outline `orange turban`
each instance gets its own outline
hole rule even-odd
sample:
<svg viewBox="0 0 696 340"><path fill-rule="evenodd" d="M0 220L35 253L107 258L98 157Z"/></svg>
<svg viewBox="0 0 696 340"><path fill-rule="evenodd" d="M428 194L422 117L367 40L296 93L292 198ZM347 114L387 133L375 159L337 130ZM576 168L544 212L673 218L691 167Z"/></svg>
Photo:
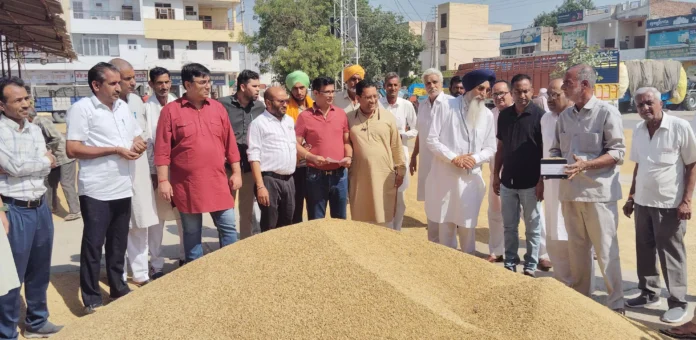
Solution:
<svg viewBox="0 0 696 340"><path fill-rule="evenodd" d="M344 70L343 81L346 82L355 75L357 74L361 76L364 80L365 75L365 71L361 66L356 64L345 68Z"/></svg>

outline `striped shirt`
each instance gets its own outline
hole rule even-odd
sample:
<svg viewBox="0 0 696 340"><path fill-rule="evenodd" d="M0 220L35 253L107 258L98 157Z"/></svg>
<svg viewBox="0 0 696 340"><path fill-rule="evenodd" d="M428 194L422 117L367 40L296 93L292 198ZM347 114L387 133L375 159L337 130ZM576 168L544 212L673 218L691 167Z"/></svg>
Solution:
<svg viewBox="0 0 696 340"><path fill-rule="evenodd" d="M41 129L25 120L24 128L20 130L19 124L1 114L0 119L0 167L4 173L0 175L0 195L26 201L40 199L46 191L44 179L50 172L51 161L46 155L47 149Z"/></svg>
<svg viewBox="0 0 696 340"><path fill-rule="evenodd" d="M287 115L283 115L281 121L266 110L263 114L251 122L248 135L248 147L247 154L250 162L256 161L260 162L261 172L273 172L282 175L289 175L294 173L296 167L297 157L295 130L293 119Z"/></svg>

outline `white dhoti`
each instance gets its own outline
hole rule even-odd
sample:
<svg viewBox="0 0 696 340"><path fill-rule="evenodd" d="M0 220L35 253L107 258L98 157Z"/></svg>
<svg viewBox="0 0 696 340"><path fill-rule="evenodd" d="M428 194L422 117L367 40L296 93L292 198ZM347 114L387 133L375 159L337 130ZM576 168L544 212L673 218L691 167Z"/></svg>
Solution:
<svg viewBox="0 0 696 340"><path fill-rule="evenodd" d="M544 213L545 221L547 251L549 258L553 265L554 277L559 281L569 286L571 282L570 262L568 246L568 237L559 199L559 190L560 180L556 179L544 180Z"/></svg>
<svg viewBox="0 0 696 340"><path fill-rule="evenodd" d="M492 184L493 182L495 163L495 154L491 159L489 166L490 172L490 177L488 195L488 203L489 203L487 212L488 214L489 238L489 255L501 256L504 255L504 234L501 199L500 196L494 193Z"/></svg>

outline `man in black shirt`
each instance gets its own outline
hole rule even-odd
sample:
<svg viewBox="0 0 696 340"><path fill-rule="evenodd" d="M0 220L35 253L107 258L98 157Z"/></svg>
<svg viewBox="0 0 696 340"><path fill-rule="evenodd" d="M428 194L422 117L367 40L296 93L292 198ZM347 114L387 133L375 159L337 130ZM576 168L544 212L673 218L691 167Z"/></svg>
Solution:
<svg viewBox="0 0 696 340"><path fill-rule="evenodd" d="M495 162L493 189L501 198L504 228L505 250L504 266L509 270L516 271L516 266L519 262L518 249L519 244L518 231L521 206L526 228L526 237L527 251L525 255L524 274L533 278L537 269L542 226L539 201L543 200L543 182L540 175L540 161L543 156L543 142L540 121L545 112L532 102L533 91L531 77L518 73L511 81L513 97L515 104L501 112L498 121L498 145ZM502 165L502 176L499 175Z"/></svg>
<svg viewBox="0 0 696 340"><path fill-rule="evenodd" d="M263 102L258 100L260 82L258 73L250 70L242 70L237 79L237 92L233 95L221 98L218 101L226 108L237 143L241 158L240 164L242 171L242 187L238 190L239 197L236 190L231 193L239 203L239 212L240 216L239 227L239 238L243 239L260 232L260 210L254 196L254 180L247 154L248 144L248 134L250 122L264 112L265 106ZM232 171L226 163L228 177Z"/></svg>

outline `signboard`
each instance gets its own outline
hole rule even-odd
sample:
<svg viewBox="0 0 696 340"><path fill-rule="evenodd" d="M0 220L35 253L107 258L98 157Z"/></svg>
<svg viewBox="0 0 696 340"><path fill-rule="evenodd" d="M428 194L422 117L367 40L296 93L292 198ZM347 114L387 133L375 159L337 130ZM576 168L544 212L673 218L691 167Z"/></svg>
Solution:
<svg viewBox="0 0 696 340"><path fill-rule="evenodd" d="M603 14L607 14L611 12L611 8L614 6L604 6L591 10L587 10L586 17L589 16L599 15Z"/></svg>
<svg viewBox="0 0 696 340"><path fill-rule="evenodd" d="M225 80L225 74L211 74L211 81L212 85L219 85L223 86L227 84ZM183 85L183 83L181 79L181 73L171 73L170 76L172 85Z"/></svg>
<svg viewBox="0 0 696 340"><path fill-rule="evenodd" d="M694 36L690 36L690 30L679 30L677 31L667 31L651 33L649 35L649 41L648 46L649 48L660 47L683 47L688 46L690 42L694 40Z"/></svg>
<svg viewBox="0 0 696 340"><path fill-rule="evenodd" d="M142 83L143 82L147 82L148 80L148 72L146 71L135 71L135 78L136 82Z"/></svg>
<svg viewBox="0 0 696 340"><path fill-rule="evenodd" d="M696 57L696 29L692 29L690 30L682 30L670 32L665 32L651 33L649 36L649 45L647 53L647 59L669 59L691 57Z"/></svg>
<svg viewBox="0 0 696 340"><path fill-rule="evenodd" d="M696 15L689 15L687 16L678 16L656 19L648 20L646 26L646 30L683 26L696 25Z"/></svg>
<svg viewBox="0 0 696 340"><path fill-rule="evenodd" d="M87 83L88 81L88 71L74 71L74 76L76 84L77 83Z"/></svg>
<svg viewBox="0 0 696 340"><path fill-rule="evenodd" d="M537 27L533 28L530 28L506 32L502 32L500 35L500 48L527 44L537 44L541 42L541 27Z"/></svg>
<svg viewBox="0 0 696 340"><path fill-rule="evenodd" d="M582 22L584 17L584 12L583 10L579 10L577 11L568 12L564 13L561 13L557 15L557 22L558 24L562 24L576 22Z"/></svg>
<svg viewBox="0 0 696 340"><path fill-rule="evenodd" d="M685 47L681 48L672 49L652 50L647 50L647 59L673 59L686 57L690 56L690 51L689 47Z"/></svg>
<svg viewBox="0 0 696 340"><path fill-rule="evenodd" d="M47 84L51 83L60 84L74 84L74 73L70 71L36 71L30 73L28 72L23 78L28 81L32 84Z"/></svg>
<svg viewBox="0 0 696 340"><path fill-rule="evenodd" d="M561 29L562 41L562 49L566 50L571 49L575 47L578 41L581 41L586 44L587 42L587 25L576 25L578 26L565 27Z"/></svg>
<svg viewBox="0 0 696 340"><path fill-rule="evenodd" d="M599 77L603 77L598 83L605 84L611 84L619 82L619 70L620 52L617 50L602 50L597 52L597 57L601 63L595 68Z"/></svg>

